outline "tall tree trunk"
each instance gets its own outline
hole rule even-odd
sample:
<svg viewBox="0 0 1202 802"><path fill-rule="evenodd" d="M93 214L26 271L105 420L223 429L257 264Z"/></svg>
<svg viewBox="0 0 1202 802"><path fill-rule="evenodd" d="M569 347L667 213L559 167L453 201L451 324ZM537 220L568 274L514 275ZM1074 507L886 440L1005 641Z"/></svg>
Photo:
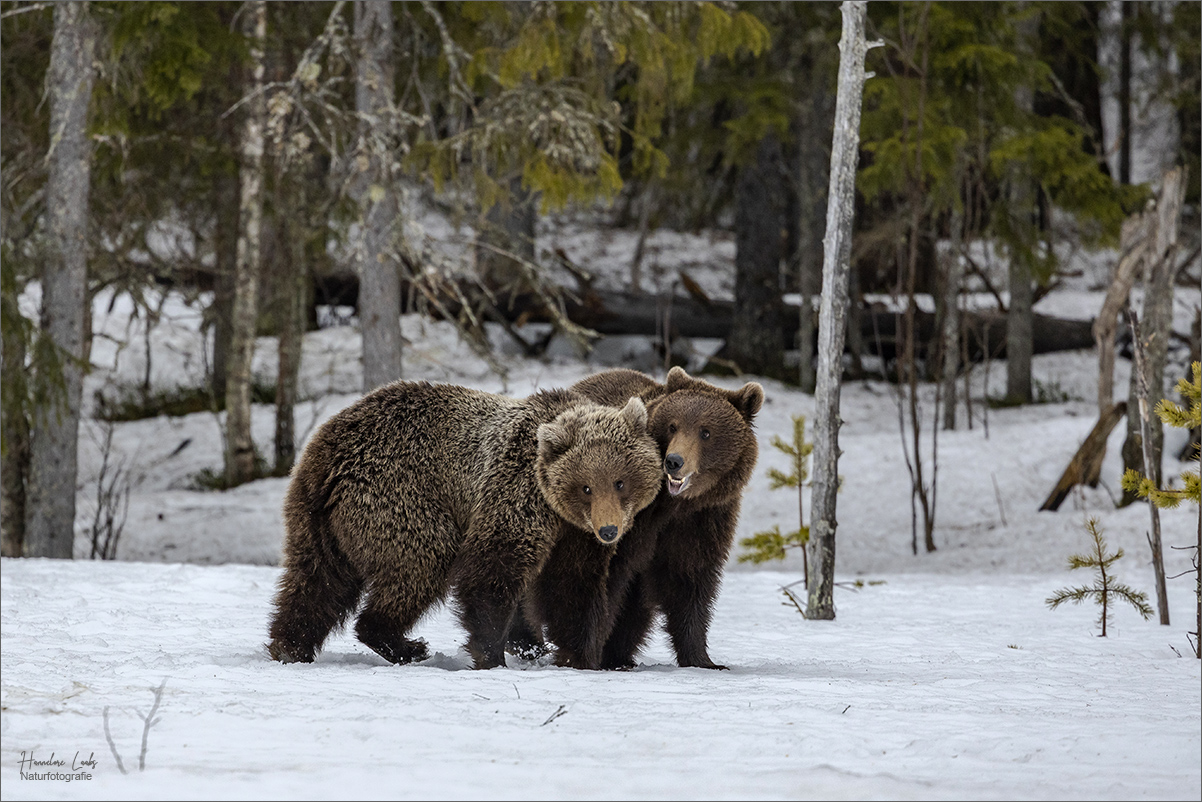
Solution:
<svg viewBox="0 0 1202 802"><path fill-rule="evenodd" d="M1145 262L1145 280L1141 326L1144 344L1144 373L1141 380L1146 384L1148 409L1153 409L1165 397L1164 376L1168 342L1172 332L1173 276L1176 261L1178 224L1185 187L1181 167L1164 174L1156 210L1145 214L1154 216L1153 229L1148 236L1148 256ZM1138 415L1129 414L1128 431L1123 447L1124 470L1134 468L1142 473L1146 470L1143 431ZM1164 433L1163 425L1158 416L1153 415L1147 426L1150 438L1150 476L1160 487ZM1129 388L1129 410L1138 409L1141 376L1133 368ZM1133 502L1136 497L1129 491L1124 491L1121 502L1124 506Z"/></svg>
<svg viewBox="0 0 1202 802"><path fill-rule="evenodd" d="M960 321L959 296L963 273L963 266L960 252L963 240L964 220L963 208L958 201L952 210L950 224L950 246L944 261L941 330L941 345L942 357L941 380L942 426L944 430L954 431L956 426L956 381L960 360Z"/></svg>
<svg viewBox="0 0 1202 802"><path fill-rule="evenodd" d="M23 557L25 539L26 497L30 452L30 436L27 409L28 388L25 379L27 350L24 323L15 304L16 288L15 283L10 287L6 275L4 291L15 300L11 307L5 302L5 316L14 315L19 319L5 321L3 327L3 343L0 394L3 412L0 416L3 461L0 467L0 557Z"/></svg>
<svg viewBox="0 0 1202 802"><path fill-rule="evenodd" d="M824 142L832 124L833 100L827 88L825 73L811 66L811 79L805 89L806 97L801 99L796 127L798 135L798 227L796 259L799 273L798 288L800 293L798 346L799 354L799 382L803 392L814 393L816 379L814 357L816 328L813 301L821 289L823 219L829 175L830 157Z"/></svg>
<svg viewBox="0 0 1202 802"><path fill-rule="evenodd" d="M754 162L741 167L736 189L736 269L734 313L726 354L742 371L784 379L784 354L780 334L782 307L781 280L782 232L785 226L784 180L782 155L779 140L769 132L758 144Z"/></svg>
<svg viewBox="0 0 1202 802"><path fill-rule="evenodd" d="M1126 306L1137 271L1151 248L1155 213L1149 211L1133 215L1123 222L1121 231L1120 256L1100 311L1092 326L1092 330L1099 356L1098 402L1100 417L1113 405L1115 348L1115 338L1119 315Z"/></svg>
<svg viewBox="0 0 1202 802"><path fill-rule="evenodd" d="M1156 486L1160 486L1160 454L1154 451L1154 436L1151 424L1153 406L1163 394L1163 388L1153 389L1147 380L1153 371L1148 359L1150 347L1155 340L1155 334L1145 334L1133 310L1127 309L1133 337L1133 365L1132 374L1136 391L1136 405L1129 408L1128 420L1135 418L1140 429L1140 443L1143 468L1137 469L1144 477L1154 477L1153 481ZM1151 531L1148 537L1155 577L1159 619L1162 625L1170 625L1170 615L1168 603L1159 513L1159 506L1149 497L1148 502L1151 519Z"/></svg>
<svg viewBox="0 0 1202 802"><path fill-rule="evenodd" d="M833 598L835 554L839 411L854 202L855 177L857 165L865 55L869 47L865 39L866 1L845 0L841 5L843 26L840 44L840 60L823 259L823 289L819 317L819 344L817 374L810 537L807 545L809 569L806 618L830 620L836 617Z"/></svg>
<svg viewBox="0 0 1202 802"><path fill-rule="evenodd" d="M214 247L215 251L215 284L212 305L212 316L214 335L211 387L212 396L224 403L227 386L228 366L231 345L239 221L239 180L236 174L218 176L214 185L215 219Z"/></svg>
<svg viewBox="0 0 1202 802"><path fill-rule="evenodd" d="M366 150L365 168L357 178L354 191L361 211L361 238L355 251L360 279L359 314L363 339L364 393L398 379L402 376L402 338L400 324L401 301L399 247L398 206L394 179L385 163L385 154L370 144L374 128L390 124L394 82L393 27L391 4L385 0L357 0L354 5L354 33L357 50L356 109L360 117L360 138Z"/></svg>
<svg viewBox="0 0 1202 802"><path fill-rule="evenodd" d="M54 31L47 85L51 98L50 152L46 194L48 251L42 279L41 335L56 354L48 361L62 369L60 374L38 378L51 390L48 403L33 412L25 548L26 556L68 558L73 556L78 434L83 379L87 293L87 229L92 148L86 133L89 106L94 80L95 29L86 2L55 4Z"/></svg>
<svg viewBox="0 0 1202 802"><path fill-rule="evenodd" d="M1010 299L1008 313L1007 338L1007 400L1019 403L1029 403L1032 399L1032 378L1034 278L1031 261L1035 238L1034 231L1037 212L1034 180L1017 165L1011 169L1009 177L1009 200L1012 234L1020 244L1011 249L1008 273ZM1019 52L1032 53L1038 35L1040 20L1037 14L1018 23ZM1016 90L1016 103L1021 113L1032 114L1034 106L1034 88L1024 86Z"/></svg>
<svg viewBox="0 0 1202 802"><path fill-rule="evenodd" d="M284 267L279 284L279 319L278 368L276 396L275 458L274 471L277 476L286 476L295 462L295 406L298 396L298 383L304 330L308 305L308 279L309 273L306 255L307 233L302 210L285 207L287 213L280 219L281 236L278 244L280 261Z"/></svg>
<svg viewBox="0 0 1202 802"><path fill-rule="evenodd" d="M253 96L245 105L245 117L241 136L240 205L231 341L227 375L226 406L226 478L229 487L244 483L256 477L256 456L251 431L251 386L258 303L258 285L261 268L261 247L262 243L264 126L267 106L264 92L264 49L266 38L266 5L264 0L253 0L245 10L243 31L250 44L251 74L248 90Z"/></svg>
<svg viewBox="0 0 1202 802"><path fill-rule="evenodd" d="M1119 36L1120 40L1119 97L1119 182L1125 185L1131 183L1132 129L1131 120L1132 47L1133 32L1132 27L1133 8L1129 2L1120 2L1121 16Z"/></svg>

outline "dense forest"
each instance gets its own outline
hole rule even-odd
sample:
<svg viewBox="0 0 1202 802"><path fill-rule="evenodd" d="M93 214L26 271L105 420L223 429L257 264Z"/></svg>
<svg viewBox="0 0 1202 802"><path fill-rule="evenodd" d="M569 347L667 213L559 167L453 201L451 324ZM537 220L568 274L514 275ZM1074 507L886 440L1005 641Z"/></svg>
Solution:
<svg viewBox="0 0 1202 802"><path fill-rule="evenodd" d="M91 299L104 290L128 295L144 318L155 319L155 288L174 287L194 296L213 338L205 387L192 388L198 409L225 410L224 488L289 470L293 462L300 342L322 306L352 306L363 335L363 391L403 376L401 311L452 321L485 359L493 347L484 326L498 324L526 354L538 356L556 334L587 346L608 332L656 336L670 361L672 336L721 337L709 370L768 376L814 391L817 326L841 27L838 3L619 2L2 2L3 554L71 557L77 433L92 336ZM1092 344L1098 331L1034 314L1031 307L1060 281L1059 242L1136 249L1138 222L1148 203L1180 210L1181 239L1148 281L1170 288L1197 260L1199 181L1199 2L873 2L868 5L867 54L851 247L846 370L854 376L874 354L899 385L943 381L947 426L954 428L956 376L973 359L1006 357L1006 403L1032 401L1031 354ZM730 231L736 246L731 297L715 297L684 272L671 280L672 319L662 321L663 291L652 288L641 244L658 229ZM596 282L589 265L535 247L539 220L571 213L639 234L639 247L617 286ZM421 223L430 210L475 232L471 248L449 256ZM279 337L279 374L269 389L253 383L250 367L255 334ZM275 450L265 455L250 438L251 400L276 403ZM1132 147L1151 108L1169 111L1152 159ZM1103 352L1126 334L1123 294L1098 342ZM1004 285L971 258L982 243L1005 257ZM993 311L964 311L956 299L970 286L997 297ZM1153 397L1164 394L1164 347L1149 353ZM23 316L18 299L38 286L41 314ZM901 312L878 316L865 297L885 294ZM1175 166L1179 192L1168 198L1164 174ZM144 407L162 409L146 387Z"/></svg>

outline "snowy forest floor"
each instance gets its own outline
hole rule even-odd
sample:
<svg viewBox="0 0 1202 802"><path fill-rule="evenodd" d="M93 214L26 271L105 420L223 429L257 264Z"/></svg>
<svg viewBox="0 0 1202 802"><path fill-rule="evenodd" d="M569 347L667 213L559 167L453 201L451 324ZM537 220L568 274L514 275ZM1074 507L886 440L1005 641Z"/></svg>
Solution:
<svg viewBox="0 0 1202 802"><path fill-rule="evenodd" d="M27 561L6 563L3 590L3 782L5 798L463 798L1144 799L1199 798L1199 662L1172 654L1183 627L1161 628L1122 608L1107 639L1095 637L1092 608L1049 612L1042 602L1063 580L1049 575L891 574L881 585L837 589L838 620L807 623L778 591L794 574L766 571L728 574L712 626L711 653L731 670L676 669L666 639L658 637L631 672L585 672L514 661L505 669L471 672L458 627L445 608L418 627L436 654L423 664L394 668L346 634L332 639L316 664L286 666L270 662L263 648L265 616L277 571L266 567ZM21 781L16 767L23 749L41 759L98 760L90 782ZM144 773L137 770L145 715L162 681L167 681L146 745ZM1177 611L1189 610L1192 590L1178 581L1170 591ZM103 733L106 707L112 740L130 775L120 775Z"/></svg>
<svg viewBox="0 0 1202 802"><path fill-rule="evenodd" d="M1123 424L1111 435L1100 487L1075 491L1056 514L1036 511L1096 419L1096 355L1082 351L1037 356L1033 373L1044 404L990 410L984 399L1004 393L1005 363L975 366L971 375L972 428L961 403L958 430L938 433L937 552L912 554L910 490L894 386L878 378L849 382L844 389L835 622L806 622L779 589L801 578L799 554L759 571L731 558L710 635L711 652L730 672L678 669L662 635L643 652L635 671L593 673L520 662L489 672L464 671L463 634L444 608L418 627L436 656L419 665L393 668L345 634L333 639L313 666L281 666L262 647L284 531L280 511L287 479L264 479L221 494L194 489L200 471L221 469L221 417L207 412L112 424L108 477L120 466L131 495L116 562L3 560L0 666L0 795L9 798L340 798L1198 798L1202 793L1201 673L1185 634L1195 624L1192 576L1168 581L1173 624L1165 628L1121 606L1106 639L1100 639L1093 605L1049 611L1043 601L1058 587L1091 583L1092 576L1067 570L1067 557L1086 550L1085 516L1097 515L1111 547L1126 550L1115 573L1155 602L1144 504L1116 510ZM148 340L127 296L96 298L93 361L84 400L133 393L148 368L153 390L201 386L208 346L200 331L200 305L172 292ZM496 336L508 374L498 378L443 323L404 318L406 378L446 381L513 395L566 385L613 364L663 373L646 338L607 338L586 360L559 342L542 361L519 358ZM305 335L297 439L358 397L360 337L354 326L332 326ZM790 414L813 415L813 397L765 380L766 402L756 424L762 455L744 501L738 536L798 524L795 492L769 489L766 469L788 467L769 439L791 432ZM1097 314L1108 256L1084 254L1072 279L1037 305L1039 312L1083 319ZM86 558L108 425L91 418L82 425L76 556ZM679 256L713 295L723 296L729 243L665 234L660 257ZM1200 513L1192 506L1162 514L1168 575L1186 572ZM21 780L21 755L72 760L97 760L91 781ZM627 251L568 230L559 242L578 263L621 265ZM1186 334L1200 292L1177 288L1174 328ZM274 379L275 341L259 339L255 371L266 383ZM274 408L257 405L254 438L269 454ZM167 680L139 773L143 720L162 681ZM921 388L929 477L934 387ZM123 776L105 740L105 708L113 742L130 774ZM1179 342L1166 374L1173 381L1185 372ZM1179 451L1185 434L1167 430L1165 455ZM1120 359L1115 386L1126 389L1130 362ZM1165 456L1165 474L1176 477L1187 465ZM694 341L699 362L717 343Z"/></svg>

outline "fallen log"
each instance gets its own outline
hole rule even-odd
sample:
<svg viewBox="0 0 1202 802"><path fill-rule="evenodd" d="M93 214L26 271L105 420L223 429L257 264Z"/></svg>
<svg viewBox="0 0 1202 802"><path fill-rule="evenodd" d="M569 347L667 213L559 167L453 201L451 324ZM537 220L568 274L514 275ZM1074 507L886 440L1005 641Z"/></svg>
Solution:
<svg viewBox="0 0 1202 802"><path fill-rule="evenodd" d="M659 295L583 287L564 298L564 310L571 321L605 335L642 335L661 338L664 319L670 319L670 337L725 339L730 332L734 301L709 299L703 296ZM1033 352L1039 354L1093 347L1093 320L1071 320L1035 314ZM970 359L983 360L988 342L991 358L1005 358L1006 313L994 311L965 312L964 328ZM867 353L894 359L897 325L902 315L867 304L861 316L861 338ZM508 322L518 324L551 321L542 300L533 293L496 293L495 312ZM354 277L326 277L315 283L315 303L355 305L358 289ZM781 335L787 348L795 347L799 322L797 305L785 303ZM935 343L935 314L918 310L916 317L919 344ZM460 301L447 292L442 305L449 315L456 316L462 313ZM460 285L462 297L481 298L481 291L465 282ZM402 289L402 297L414 297L406 282Z"/></svg>
<svg viewBox="0 0 1202 802"><path fill-rule="evenodd" d="M1119 401L1111 406L1099 419L1069 463L1053 490L1040 508L1040 511L1056 511L1076 484L1085 484L1091 487L1097 486L1109 434L1127 413L1127 401Z"/></svg>

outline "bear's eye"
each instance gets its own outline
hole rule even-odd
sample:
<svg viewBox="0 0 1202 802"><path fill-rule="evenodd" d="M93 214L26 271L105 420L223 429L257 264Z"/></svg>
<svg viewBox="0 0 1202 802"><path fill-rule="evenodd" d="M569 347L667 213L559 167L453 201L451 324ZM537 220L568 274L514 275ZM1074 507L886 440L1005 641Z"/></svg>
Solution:
<svg viewBox="0 0 1202 802"><path fill-rule="evenodd" d="M669 433L674 435L677 431L677 426L674 424L670 424L668 428Z"/></svg>
<svg viewBox="0 0 1202 802"><path fill-rule="evenodd" d="M704 428L700 430L700 438L703 440L708 440L710 437L710 431Z"/></svg>
<svg viewBox="0 0 1202 802"><path fill-rule="evenodd" d="M591 487L587 485L584 485L582 489L583 489L583 493L586 495L591 495Z"/></svg>
<svg viewBox="0 0 1202 802"><path fill-rule="evenodd" d="M624 481L618 479L614 484L615 489L619 491L623 490L624 486Z"/></svg>

